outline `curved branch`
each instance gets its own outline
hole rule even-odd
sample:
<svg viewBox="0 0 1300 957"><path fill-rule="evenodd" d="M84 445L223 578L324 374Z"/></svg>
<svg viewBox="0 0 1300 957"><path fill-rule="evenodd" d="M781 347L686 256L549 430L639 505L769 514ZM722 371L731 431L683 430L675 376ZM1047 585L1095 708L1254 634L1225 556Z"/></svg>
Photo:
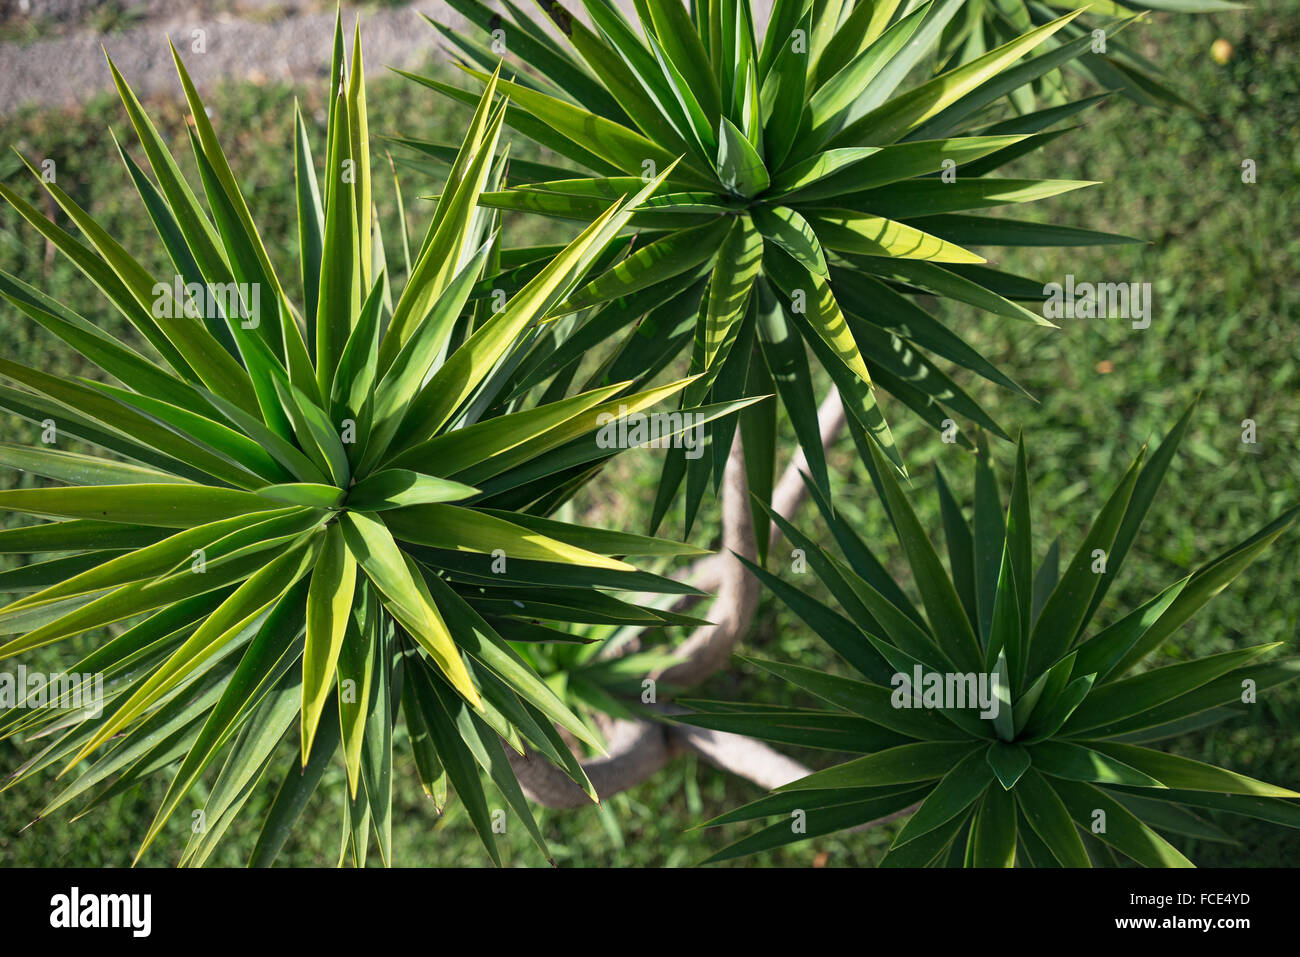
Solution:
<svg viewBox="0 0 1300 957"><path fill-rule="evenodd" d="M709 613L714 623L697 628L677 650L678 662L650 676L667 687L686 688L698 685L726 665L737 643L751 626L759 600L758 583L735 556L757 559L741 437L737 430L724 472L721 498L722 540L719 552L692 566L686 577L703 590L717 593ZM714 766L747 779L769 790L810 774L809 769L759 741L739 735L646 720L611 722L607 735L609 754L581 762L596 792L605 798L638 785L663 768L674 755L689 751L698 754ZM525 792L533 801L553 808L578 808L590 802L590 797L562 771L529 750L522 757L510 751L510 762ZM808 495L801 473L808 470L807 457L798 449L773 489L772 508L783 516L792 516ZM834 388L819 407L818 420L823 448L829 448L844 426L844 406ZM777 541L781 534L773 522L770 540Z"/></svg>
<svg viewBox="0 0 1300 957"><path fill-rule="evenodd" d="M768 791L793 782L812 773L807 767L757 740L736 734L688 726L676 726L670 731L680 750L688 750L697 753L716 768L746 778Z"/></svg>
<svg viewBox="0 0 1300 957"><path fill-rule="evenodd" d="M812 773L808 768L759 741L736 734L646 720L616 720L607 728L608 755L580 762L595 791L603 799L641 784L664 767L673 757L689 752L699 755L716 768L745 778L769 791ZM565 773L530 749L522 756L509 749L509 761L528 798L550 808L576 808L590 804L591 798Z"/></svg>
<svg viewBox="0 0 1300 957"><path fill-rule="evenodd" d="M672 755L664 725L648 721L619 720L612 723L606 734L609 751L607 756L583 760L581 764L597 794L606 798L641 783L663 768ZM567 774L530 749L522 756L507 748L509 761L526 795L534 802L550 808L574 808L589 805L592 799Z"/></svg>

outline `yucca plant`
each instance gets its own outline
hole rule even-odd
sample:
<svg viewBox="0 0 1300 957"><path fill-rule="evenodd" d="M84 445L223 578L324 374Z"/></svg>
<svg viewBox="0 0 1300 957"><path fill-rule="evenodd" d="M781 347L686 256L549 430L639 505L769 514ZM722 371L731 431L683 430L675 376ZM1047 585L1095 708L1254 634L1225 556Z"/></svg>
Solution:
<svg viewBox="0 0 1300 957"><path fill-rule="evenodd" d="M1105 628L1090 627L1138 534L1191 417L1190 408L1149 458L1140 452L1105 503L1060 577L1056 544L1034 569L1026 453L1021 443L1005 518L986 453L975 462L973 515L967 518L936 472L949 565L946 570L892 470L873 447L863 451L911 571L919 606L814 487L818 507L844 557L838 557L779 516L774 516L838 605L838 610L756 565L752 570L858 674L852 679L792 663L753 662L822 701L818 708L706 703L686 723L860 756L812 774L710 823L716 825L781 817L712 857L726 860L910 811L883 860L883 866L1085 866L1130 860L1146 866L1191 866L1160 832L1224 841L1229 836L1194 811L1208 809L1300 828L1300 793L1162 750L1154 743L1232 718L1257 694L1300 676L1300 658L1269 658L1280 643L1266 643L1172 663L1151 662L1171 635L1293 524L1300 509L1293 509L1132 610L1111 615Z"/></svg>
<svg viewBox="0 0 1300 957"><path fill-rule="evenodd" d="M971 214L991 207L1026 203L1092 184L1080 181L991 178L986 175L1057 135L1046 131L1098 99L1013 117L1004 97L1083 52L1086 37L1036 52L1077 15L1071 12L922 83L914 80L963 4L942 0L913 5L777 1L760 43L749 0L683 4L680 0L646 0L631 19L602 0L583 0L590 28L559 3L541 3L560 35L554 37L508 1L503 16L477 0L452 0L452 5L486 34L481 41L434 22L474 78L484 83L503 58L516 77L499 85L512 97L505 123L545 148L561 163L512 162L507 189L484 194L482 204L586 223L611 199L676 163L654 195L629 221L638 231L623 240L626 255L569 297L557 310L574 314L517 374L520 386L578 375L577 360L610 337L622 336L617 352L586 384L633 369L661 367L688 350L695 382L685 401L779 393L820 488L829 489L805 349L821 360L855 419L899 469L903 463L872 390L879 385L937 429L951 411L1005 438L1002 429L927 353L1016 391L1020 387L913 299L930 294L1032 324L1051 325L1017 300L1042 300L1042 285L992 268L968 247L1131 242L1124 237L1082 229ZM736 427L730 419L712 430L713 453L688 464L680 453L667 461L651 526L656 528L685 476L688 529L711 475L716 486ZM746 442L751 487L763 498L771 485L776 417L770 405L752 412ZM493 281L520 283L546 263L545 250L515 252L518 267ZM439 79L407 75L449 97L471 105L477 96ZM448 145L398 138L428 157L448 163L455 153Z"/></svg>
<svg viewBox="0 0 1300 957"><path fill-rule="evenodd" d="M0 490L0 510L56 520L0 531L0 551L51 557L0 575L0 590L28 592L0 609L0 659L89 633L90 652L62 671L103 681L100 701L23 702L0 716L0 733L38 738L42 747L5 785L11 787L47 769L79 770L43 813L80 802L85 812L154 774L171 773L171 784L140 849L142 854L205 777L202 817L181 860L201 865L264 778L280 780L251 862L271 863L331 761L346 767L342 857L364 865L372 831L384 862L390 862L393 745L403 726L419 779L441 810L450 781L493 858L498 857L479 765L546 850L502 747L530 748L596 795L560 732L599 748L597 739L512 647L512 642L567 641L573 623L699 623L622 599L619 592L690 592L688 587L633 568L622 557L698 554L695 548L558 521L547 516L616 453L593 439L602 417L650 407L681 392L687 379L636 391L625 381L550 402L517 395L502 404L503 368L660 180L615 203L493 313L466 307L473 286L499 254L493 215L475 200L498 181L505 161L495 153L505 108L490 81L454 160L446 190L400 290L391 287L373 212L359 32L346 72L341 24L336 29L323 192L319 187L304 122L296 117L295 153L302 303L286 293L182 60L173 52L191 116L191 143L208 208L204 209L139 101L114 66L113 77L154 178L120 151L178 279L161 282L52 181L44 186L85 240L63 230L5 185L0 192L14 210L78 266L149 344L137 350L15 276L0 274L3 298L117 381L62 378L0 358L0 406L40 426L47 445L0 445L0 464L64 484ZM707 420L739 405L697 410ZM88 453L57 448L78 439Z"/></svg>

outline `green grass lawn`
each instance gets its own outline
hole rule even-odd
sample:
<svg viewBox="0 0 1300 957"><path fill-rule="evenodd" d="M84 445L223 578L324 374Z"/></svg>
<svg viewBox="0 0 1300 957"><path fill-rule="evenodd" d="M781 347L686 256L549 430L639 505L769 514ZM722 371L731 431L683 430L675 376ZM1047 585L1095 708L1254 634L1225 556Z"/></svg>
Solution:
<svg viewBox="0 0 1300 957"><path fill-rule="evenodd" d="M960 380L1012 434L1023 428L1028 438L1039 557L1057 534L1067 555L1079 544L1091 517L1143 443L1162 434L1198 392L1202 397L1192 430L1096 624L1103 625L1259 527L1300 497L1299 406L1300 224L1300 2L1260 2L1243 14L1156 19L1130 39L1206 111L1162 115L1114 97L1084 116L1082 126L1005 174L1098 180L1104 183L1039 205L1034 217L1143 237L1148 245L986 252L999 268L1048 281L1150 282L1155 296L1151 328L1136 331L1124 320L1063 320L1059 331L1037 329L952 305L943 318L1039 399L1036 405L969 378ZM641 787L581 811L538 810L539 823L559 864L667 866L692 865L740 834L693 827L760 794L757 788L684 758ZM72 113L33 113L0 122L0 143L57 160L58 181L150 267L163 266L105 126L127 127L116 102L103 97ZM290 96L300 96L318 134L324 124L320 91L243 86L208 92L216 125L273 255L289 262L294 237ZM0 795L0 865L128 865L166 785L160 778L144 790L116 796L78 822L62 814L23 831L50 792L31 784ZM1267 641L1294 642L1300 606L1295 594L1300 532L1292 531L1173 639L1165 651L1171 660ZM1171 750L1290 787L1300 787L1300 688L1292 686L1260 702L1246 717L1167 744ZM455 801L441 819L423 795L400 745L393 834L402 865L480 865L489 863ZM4 213L0 266L38 284L118 335L127 333L88 283ZM451 140L467 115L406 81L373 69L369 97L372 129ZM576 514L641 532L659 473L656 452L624 454L576 502ZM931 462L940 464L959 495L970 495L967 459L886 399L885 406L910 466L918 511L929 528L939 528ZM1236 845L1173 842L1201 865L1287 865L1300 861L1300 832L1230 818L1218 821L1240 839ZM835 670L831 654L783 607L765 596L744 652ZM739 862L743 865L835 866L873 864L893 836L889 828L822 838ZM839 507L901 568L884 516L846 437L831 453ZM280 862L329 866L338 858L341 786L319 790ZM85 375L91 370L10 308L0 311L6 356L41 368ZM784 702L792 693L739 664L699 689L698 697ZM236 865L245 859L269 793L253 797L216 861ZM400 170L412 234L428 220L415 196L437 192L438 184L413 170ZM501 843L504 861L525 866L545 861L514 820ZM177 813L145 862L166 865L180 853L189 819ZM376 194L390 251L399 249L387 163L376 165ZM556 233L535 220L512 220L506 232L515 244L543 241ZM0 769L14 770L37 743L0 742ZM31 424L6 417L4 441L32 442ZM159 104L170 137L182 133L180 106ZM1219 36L1236 48L1231 61L1219 66L1208 53ZM706 513L693 538L707 544L717 522ZM1258 183L1241 182L1242 160L1255 160ZM0 174L12 184L26 176L0 158ZM773 569L788 572L788 546L770 557ZM1244 419L1256 422L1257 443L1241 443ZM994 450L1005 476L1014 448ZM802 754L808 763L828 764L834 755ZM56 658L33 654L30 667Z"/></svg>

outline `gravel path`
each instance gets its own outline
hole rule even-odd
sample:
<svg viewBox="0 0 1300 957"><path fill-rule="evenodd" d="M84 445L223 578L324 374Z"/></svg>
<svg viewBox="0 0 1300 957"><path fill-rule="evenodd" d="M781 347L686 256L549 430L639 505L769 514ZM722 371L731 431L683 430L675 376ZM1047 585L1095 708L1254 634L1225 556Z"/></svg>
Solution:
<svg viewBox="0 0 1300 957"><path fill-rule="evenodd" d="M289 7L266 5L264 17L258 18L255 5L245 4L241 17L213 9L212 5L154 2L130 28L105 34L83 29L61 30L58 21L50 22L51 31L66 34L30 43L0 43L0 115L10 114L24 106L72 106L98 92L113 88L101 44L139 95L179 95L178 81L165 38L170 35L200 89L230 77L256 81L316 82L327 73L331 55L334 12L297 11ZM412 68L426 63L438 45L438 34L419 17L417 10L461 30L465 20L441 2L426 2L393 7L366 6L360 10L367 71L389 66ZM344 20L349 29L358 9L344 5ZM205 50L199 53L194 44L201 35Z"/></svg>

